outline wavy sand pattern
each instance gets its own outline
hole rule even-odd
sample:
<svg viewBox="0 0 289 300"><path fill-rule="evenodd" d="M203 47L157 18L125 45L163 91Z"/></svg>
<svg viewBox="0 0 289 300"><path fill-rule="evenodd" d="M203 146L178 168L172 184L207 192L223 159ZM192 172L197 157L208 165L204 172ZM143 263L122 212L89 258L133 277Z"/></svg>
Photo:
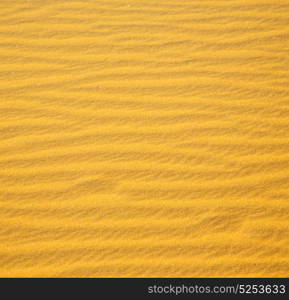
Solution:
<svg viewBox="0 0 289 300"><path fill-rule="evenodd" d="M75 277L89 276L112 277L254 277L280 277L289 275L289 7L288 0L54 0L1 0L0 9L0 276Z"/></svg>

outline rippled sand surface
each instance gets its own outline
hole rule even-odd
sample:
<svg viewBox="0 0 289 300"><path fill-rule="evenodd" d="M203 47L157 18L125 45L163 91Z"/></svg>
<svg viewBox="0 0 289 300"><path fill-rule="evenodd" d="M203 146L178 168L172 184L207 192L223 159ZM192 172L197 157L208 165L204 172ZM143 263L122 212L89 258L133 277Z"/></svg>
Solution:
<svg viewBox="0 0 289 300"><path fill-rule="evenodd" d="M288 0L61 0L0 0L0 276L75 277L275 277L288 276L289 264L289 4Z"/></svg>

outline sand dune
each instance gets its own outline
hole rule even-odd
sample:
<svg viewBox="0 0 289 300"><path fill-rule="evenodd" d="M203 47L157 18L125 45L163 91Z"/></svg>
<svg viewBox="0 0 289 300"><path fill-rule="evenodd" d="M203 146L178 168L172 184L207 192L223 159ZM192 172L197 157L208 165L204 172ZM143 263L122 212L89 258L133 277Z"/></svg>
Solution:
<svg viewBox="0 0 289 300"><path fill-rule="evenodd" d="M289 18L288 0L168 0L164 1L144 0L72 0L68 1L46 0L1 0L0 11L0 277L39 277L131 277L277 277L288 276L289 264Z"/></svg>

